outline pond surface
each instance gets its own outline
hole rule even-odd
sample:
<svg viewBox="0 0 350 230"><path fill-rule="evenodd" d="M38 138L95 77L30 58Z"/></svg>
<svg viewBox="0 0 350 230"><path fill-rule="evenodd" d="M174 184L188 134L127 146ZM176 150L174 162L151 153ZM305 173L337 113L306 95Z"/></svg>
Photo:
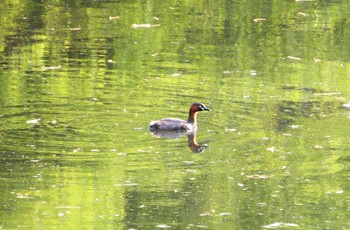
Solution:
<svg viewBox="0 0 350 230"><path fill-rule="evenodd" d="M350 4L347 0L249 1L77 1L26 1L4 0L0 5L0 229L290 229L350 229L350 147L349 143L350 119L350 20ZM212 111L198 113L198 132L193 136L177 138L156 138L147 129L149 121L167 117L187 118L189 106L194 102L204 102ZM202 152L193 152L188 142L205 146Z"/></svg>

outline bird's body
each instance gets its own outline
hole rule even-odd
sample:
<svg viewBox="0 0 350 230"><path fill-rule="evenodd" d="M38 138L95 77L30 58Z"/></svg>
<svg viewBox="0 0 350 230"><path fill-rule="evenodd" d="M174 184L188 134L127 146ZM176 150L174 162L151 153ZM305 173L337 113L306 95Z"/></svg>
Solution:
<svg viewBox="0 0 350 230"><path fill-rule="evenodd" d="M187 121L176 118L165 118L160 120L154 121L152 121L149 126L150 131L155 131L159 130L168 131L186 131L190 132L193 131L194 127L193 124L187 122Z"/></svg>

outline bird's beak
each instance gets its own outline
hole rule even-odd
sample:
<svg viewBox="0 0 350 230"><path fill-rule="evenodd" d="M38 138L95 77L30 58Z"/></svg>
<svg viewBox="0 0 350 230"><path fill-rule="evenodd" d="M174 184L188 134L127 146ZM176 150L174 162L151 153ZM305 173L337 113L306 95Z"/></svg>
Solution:
<svg viewBox="0 0 350 230"><path fill-rule="evenodd" d="M207 107L202 108L206 111L211 111L211 109Z"/></svg>

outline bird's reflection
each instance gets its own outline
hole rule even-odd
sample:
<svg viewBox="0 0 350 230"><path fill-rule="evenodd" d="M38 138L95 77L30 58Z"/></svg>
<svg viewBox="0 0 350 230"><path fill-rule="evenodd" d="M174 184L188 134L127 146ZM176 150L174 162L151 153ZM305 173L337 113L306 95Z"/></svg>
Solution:
<svg viewBox="0 0 350 230"><path fill-rule="evenodd" d="M160 138L179 138L185 136L187 136L188 140L188 145L192 152L195 153L202 153L206 148L207 150L208 146L207 144L199 144L196 139L196 132L191 132L191 133L183 131L184 132L178 131L153 131L155 132L151 132L153 136Z"/></svg>
<svg viewBox="0 0 350 230"><path fill-rule="evenodd" d="M196 140L196 132L188 135L187 134L188 140L188 145L192 152L195 153L200 153L204 151L204 150L208 148L208 145L206 144L199 144Z"/></svg>

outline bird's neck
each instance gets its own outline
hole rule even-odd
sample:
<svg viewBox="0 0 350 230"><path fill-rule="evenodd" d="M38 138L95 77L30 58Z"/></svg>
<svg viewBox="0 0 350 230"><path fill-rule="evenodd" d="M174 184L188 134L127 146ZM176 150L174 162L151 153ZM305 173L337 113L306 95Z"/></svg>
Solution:
<svg viewBox="0 0 350 230"><path fill-rule="evenodd" d="M196 120L197 112L190 110L189 112L188 123L190 123L194 125L196 125Z"/></svg>

